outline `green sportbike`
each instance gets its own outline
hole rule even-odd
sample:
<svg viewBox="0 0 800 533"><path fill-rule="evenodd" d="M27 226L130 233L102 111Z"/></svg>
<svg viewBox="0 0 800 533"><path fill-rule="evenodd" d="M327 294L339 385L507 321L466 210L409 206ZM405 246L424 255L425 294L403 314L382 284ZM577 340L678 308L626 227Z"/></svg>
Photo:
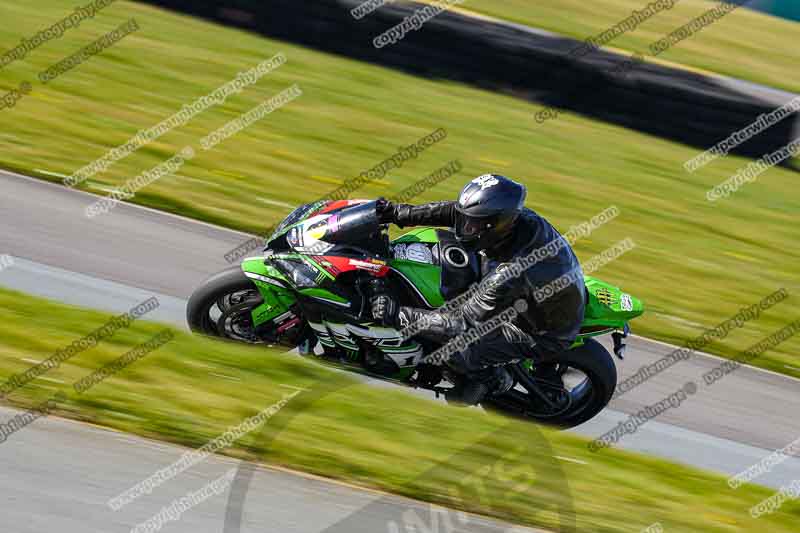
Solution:
<svg viewBox="0 0 800 533"><path fill-rule="evenodd" d="M447 365L433 364L425 358L442 345L431 340L404 336L399 330L374 323L371 317L369 286L373 277L382 277L401 305L435 309L464 293L481 279L479 257L459 244L450 230L437 228L418 228L390 241L386 225L379 224L373 200L317 201L295 209L267 240L263 256L244 259L241 266L230 268L211 277L192 294L187 307L187 320L193 332L237 341L297 348L300 354L345 369L413 387L444 393L459 379ZM558 379L554 380L552 364L545 379L533 359L510 363L507 367L515 379L514 388L503 394L485 398L481 405L503 413L561 427L572 427L591 419L608 404L616 388L617 374L613 357L594 337L611 334L615 354L622 359L630 320L642 314L643 302L618 288L585 275L588 298L582 327L574 345L555 360Z"/></svg>

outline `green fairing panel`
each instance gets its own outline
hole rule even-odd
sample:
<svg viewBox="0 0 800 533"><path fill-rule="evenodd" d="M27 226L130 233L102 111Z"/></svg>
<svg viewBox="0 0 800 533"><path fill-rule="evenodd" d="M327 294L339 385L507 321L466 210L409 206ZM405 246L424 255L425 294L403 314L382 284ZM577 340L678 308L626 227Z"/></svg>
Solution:
<svg viewBox="0 0 800 533"><path fill-rule="evenodd" d="M440 291L441 273L440 267L435 265L400 259L393 259L389 261L389 266L402 274L417 288L431 307L438 307L444 304L444 300ZM416 228L395 239L392 244L405 244L416 243L435 244L439 242L436 228Z"/></svg>
<svg viewBox="0 0 800 533"><path fill-rule="evenodd" d="M244 260L241 265L242 270L246 273L251 273L263 276L274 278L284 283L288 283L287 278L278 270L274 267L264 262L264 258L258 257L250 258Z"/></svg>
<svg viewBox="0 0 800 533"><path fill-rule="evenodd" d="M582 327L603 326L621 328L630 320L642 314L644 310L643 302L618 288L593 277L585 276L584 280L589 294Z"/></svg>
<svg viewBox="0 0 800 533"><path fill-rule="evenodd" d="M427 301L431 307L440 307L445 302L440 290L441 274L441 268L436 265L407 260L397 259L389 260L389 266L397 271L407 278L419 291Z"/></svg>
<svg viewBox="0 0 800 533"><path fill-rule="evenodd" d="M434 244L440 242L435 228L420 228L411 231L401 236L393 241L393 244L406 243L404 244L418 242Z"/></svg>
<svg viewBox="0 0 800 533"><path fill-rule="evenodd" d="M343 303L348 303L348 300L325 289L319 288L307 288L303 289L300 289L300 293L306 296L317 298L320 298L336 302Z"/></svg>
<svg viewBox="0 0 800 533"><path fill-rule="evenodd" d="M263 303L252 310L252 316L253 322L256 327L286 312L290 307L296 303L296 298L292 291L258 279L250 278L263 298ZM288 281L276 268L266 264L262 258L246 259L241 265L243 272L278 280L288 285Z"/></svg>

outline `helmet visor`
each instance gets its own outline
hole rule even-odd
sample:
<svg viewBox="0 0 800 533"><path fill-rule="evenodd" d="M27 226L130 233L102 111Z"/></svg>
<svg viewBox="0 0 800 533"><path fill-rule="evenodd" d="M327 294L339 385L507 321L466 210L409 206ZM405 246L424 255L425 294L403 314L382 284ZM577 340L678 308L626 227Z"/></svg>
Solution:
<svg viewBox="0 0 800 533"><path fill-rule="evenodd" d="M467 215L456 209L455 226L455 231L457 239L463 241L470 241L477 240L485 231L494 227L497 217L493 216L476 217Z"/></svg>

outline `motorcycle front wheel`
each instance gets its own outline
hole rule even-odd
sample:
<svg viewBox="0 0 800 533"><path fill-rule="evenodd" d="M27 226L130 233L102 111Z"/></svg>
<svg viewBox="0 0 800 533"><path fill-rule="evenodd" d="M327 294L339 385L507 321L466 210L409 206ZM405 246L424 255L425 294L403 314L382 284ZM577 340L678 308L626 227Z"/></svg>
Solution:
<svg viewBox="0 0 800 533"><path fill-rule="evenodd" d="M207 280L192 294L187 305L187 321L191 330L202 335L223 337L242 342L258 342L250 317L249 310L260 304L262 299L258 291L251 281L246 277L241 268L237 266L218 273Z"/></svg>

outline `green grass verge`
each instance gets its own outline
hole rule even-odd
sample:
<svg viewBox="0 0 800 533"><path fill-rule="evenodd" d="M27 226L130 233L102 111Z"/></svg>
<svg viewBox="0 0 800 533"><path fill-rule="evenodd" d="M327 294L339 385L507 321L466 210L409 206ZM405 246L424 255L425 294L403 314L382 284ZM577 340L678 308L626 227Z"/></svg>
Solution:
<svg viewBox="0 0 800 533"><path fill-rule="evenodd" d="M658 56L657 60L748 80L800 93L800 75L796 67L800 57L800 50L795 46L800 24L744 8L740 8ZM462 5L465 9L507 20L544 29L581 40L600 34L649 4L651 0L599 0L592 2L577 0L552 0L532 2L525 0L468 0ZM625 33L609 43L608 47L631 53L636 51L648 55L648 46L666 36L719 3L706 0L679 0L671 10L663 11L641 24L633 31Z"/></svg>
<svg viewBox="0 0 800 533"><path fill-rule="evenodd" d="M140 192L133 201L232 227L259 231L282 219L294 205L317 198L440 126L447 129L449 137L387 177L351 195L357 197L391 196L453 159L463 162L463 172L419 196L415 201L454 198L466 178L494 170L522 180L529 188L528 204L564 230L615 204L622 215L575 246L584 261L628 236L639 246L596 274L645 300L647 313L632 324L635 332L675 343L691 338L780 287L797 292L799 200L794 171L772 169L728 199L711 204L705 200L705 190L727 179L749 160L731 157L716 161L694 174L686 174L681 165L699 150L570 114L540 125L532 117L539 107L517 99L455 84L423 79L218 26L134 3L119 2L58 40L50 42L3 70L3 87L11 89L134 15L142 29L44 87L34 82L33 92L11 109L0 111L5 119L0 136L0 165L58 180L35 169L70 174L132 137L138 130L152 126L277 52L285 52L289 62L219 108L215 107L122 160L88 184L88 190L100 193L160 164L185 145L198 146L201 138L296 82L305 94L207 153L202 151L176 174L162 178ZM0 27L0 46L11 46L72 11L68 0L47 0L0 5L2 18L16 23ZM797 297L792 297L707 350L731 357L798 316ZM794 375L800 339L791 339L754 362L758 365Z"/></svg>
<svg viewBox="0 0 800 533"><path fill-rule="evenodd" d="M638 531L657 521L670 532L794 531L800 511L796 503L785 504L781 511L756 521L748 517L748 509L772 493L754 485L731 491L722 477L643 456L612 450L590 453L583 439L475 410L465 410L423 400L399 390L357 385L353 379L278 350L232 344L193 336L175 330L175 339L80 395L70 385L165 329L161 325L140 321L79 354L7 397L16 407L34 406L61 390L69 397L54 413L129 432L194 447L202 445L291 392L280 385L306 388L265 425L270 440L256 432L246 435L224 452L230 455L284 466L529 525L554 528L559 522L554 506L571 497L579 531L610 532ZM83 310L0 289L0 376L3 381L101 326L109 317L103 313ZM334 390L332 394L319 394L319 390Z"/></svg>

